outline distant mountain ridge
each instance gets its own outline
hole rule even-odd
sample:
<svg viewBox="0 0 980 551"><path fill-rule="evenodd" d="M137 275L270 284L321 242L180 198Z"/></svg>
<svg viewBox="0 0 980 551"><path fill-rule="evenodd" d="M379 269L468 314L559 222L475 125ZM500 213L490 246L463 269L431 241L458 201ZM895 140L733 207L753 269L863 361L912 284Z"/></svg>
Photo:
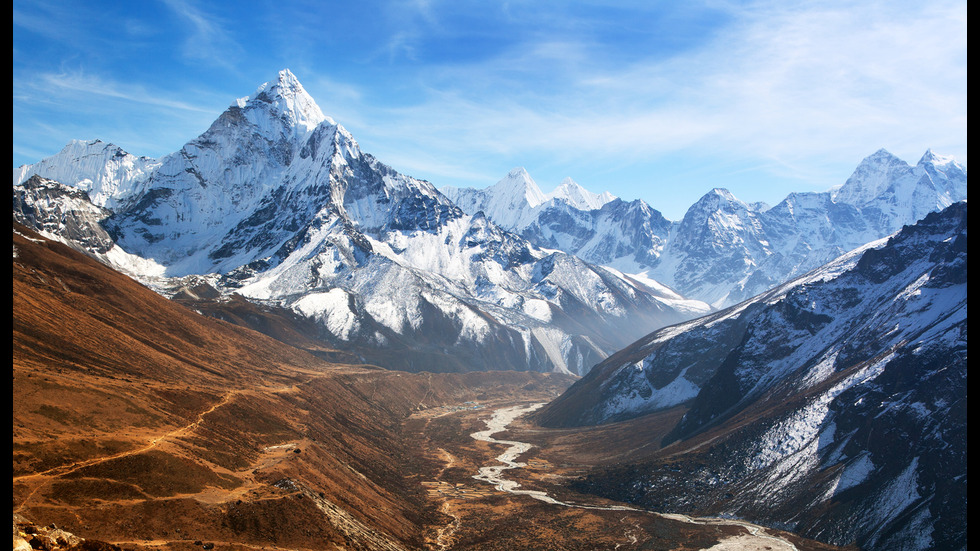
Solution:
<svg viewBox="0 0 980 551"><path fill-rule="evenodd" d="M647 282L589 264L563 252L541 249L502 229L485 216L466 214L429 182L402 175L361 150L348 131L324 115L293 74L286 69L249 97L236 100L205 132L174 153L155 160L135 157L104 141L73 142L53 157L14 170L14 219L74 245L167 294L202 284L288 309L318 322L325 340L340 348L379 352L386 366L419 371L506 369L583 373L605 356L648 330L705 312L708 306L683 299Z"/></svg>
<svg viewBox="0 0 980 551"><path fill-rule="evenodd" d="M603 200L587 207L556 192L548 201L524 169L515 169L498 183L484 190L444 189L466 213L481 210L503 227L540 246L559 249L596 264L609 266L628 274L641 274L668 286L684 296L720 307L731 306L829 261L863 244L888 236L899 229L967 197L967 170L952 159L927 151L913 167L883 149L864 159L842 186L823 193L792 193L774 207L746 204L721 187L707 193L678 221L671 221L642 201Z"/></svg>
<svg viewBox="0 0 980 551"><path fill-rule="evenodd" d="M535 217L537 211L550 205L559 204L568 205L577 210L595 210L617 198L606 191L598 195L587 190L570 178L566 178L551 193L545 194L523 167L513 168L502 180L484 190L446 186L439 190L466 212L471 213L482 212L500 225L512 229L518 228Z"/></svg>
<svg viewBox="0 0 980 551"><path fill-rule="evenodd" d="M639 273L644 267L652 264L660 254L672 223L640 199L628 202L606 193L594 194L568 178L550 194L545 195L524 168L515 168L497 183L483 190L446 187L441 190L465 212L472 213L481 211L504 228L518 234L539 246L565 251L593 263L612 267L622 272Z"/></svg>

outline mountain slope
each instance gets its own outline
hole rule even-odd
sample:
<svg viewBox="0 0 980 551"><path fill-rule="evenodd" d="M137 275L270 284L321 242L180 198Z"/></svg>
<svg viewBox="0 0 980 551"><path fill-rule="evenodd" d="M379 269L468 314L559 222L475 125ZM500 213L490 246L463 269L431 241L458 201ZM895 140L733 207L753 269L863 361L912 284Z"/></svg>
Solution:
<svg viewBox="0 0 980 551"><path fill-rule="evenodd" d="M15 171L15 219L71 243L167 294L206 283L224 294L235 293L266 304L285 308L319 323L322 338L333 346L362 351L389 367L412 370L460 371L476 369L510 369L583 373L609 353L650 330L706 311L706 305L676 300L676 295L649 283L583 262L565 253L541 249L500 228L484 216L465 213L428 182L400 174L363 152L348 131L323 114L292 73L283 70L275 81L260 86L253 96L235 101L204 134L161 160L138 159L102 142L73 143L53 157ZM89 231L64 231L65 225L37 225L46 215L37 212L39 188L21 183L46 174L63 178L61 196L69 196L74 188L88 192L89 204L76 195L73 208L100 213L87 216ZM81 234L109 235L113 241L93 247L76 237ZM571 197L575 187L562 188Z"/></svg>
<svg viewBox="0 0 980 551"><path fill-rule="evenodd" d="M341 397L318 381L326 375L357 374L365 369L332 365L255 333L198 316L75 252L14 227L13 344L14 510L45 523L53 522L84 537L110 540L227 538L240 541L269 542L279 536L297 546L317 540L343 542L343 534L328 522L315 522L316 532L271 535L264 527L282 517L298 522L324 518L311 501L305 504L273 484L282 477L313 485L349 507L353 500L380 499L393 503L406 499L369 484L337 492L336 478L347 470L324 458L343 449L328 436L313 444L286 389L324 391ZM296 441L307 451L301 462L247 474L242 467L269 455L263 449ZM405 533L409 524L397 509L409 510L417 504L405 501L391 509L389 528ZM348 453L345 461L361 462L362 472L382 455L355 457ZM211 487L245 499L204 499ZM375 411L373 423L383 426L384 420ZM323 416L324 429L336 423Z"/></svg>
<svg viewBox="0 0 980 551"><path fill-rule="evenodd" d="M402 427L406 419L419 408L459 404L490 392L497 396L537 389L550 393L567 385L569 377L534 373L409 374L390 372L370 366L330 363L252 331L198 315L73 250L15 225L13 235L13 508L16 513L45 526L54 524L83 538L120 543L127 548L201 548L199 540L215 542L220 549L233 546L323 549L423 549L431 525L446 521L418 482L418 475L437 471Z"/></svg>
<svg viewBox="0 0 980 551"><path fill-rule="evenodd" d="M615 421L683 406L687 411L648 459L593 474L577 487L658 509L729 515L790 527L808 537L839 544L855 541L864 549L958 548L965 546L967 339L967 204L962 201L905 228L886 242L856 253L726 311L656 332L610 358L537 415L539 422L555 427Z"/></svg>

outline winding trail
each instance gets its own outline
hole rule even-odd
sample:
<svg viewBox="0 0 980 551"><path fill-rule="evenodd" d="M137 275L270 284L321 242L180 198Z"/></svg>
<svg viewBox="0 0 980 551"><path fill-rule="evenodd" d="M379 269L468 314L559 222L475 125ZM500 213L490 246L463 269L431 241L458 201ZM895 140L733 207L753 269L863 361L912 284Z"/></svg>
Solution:
<svg viewBox="0 0 980 551"><path fill-rule="evenodd" d="M786 540L768 533L763 527L735 519L691 517L686 515L659 513L626 506L592 506L565 502L555 499L543 491L521 489L520 484L515 481L504 478L504 473L509 470L527 467L526 463L518 462L517 458L533 448L532 444L522 442L496 439L491 436L504 430L516 419L545 405L543 402L526 406L512 406L495 410L490 418L485 421L488 429L470 434L475 440L508 446L506 450L496 458L501 464L481 467L473 478L493 485L497 490L517 495L524 495L544 502L567 507L596 510L619 511L629 511L652 514L673 520L692 524L737 526L746 530L747 534L726 539L708 551L731 551L766 548L776 551L798 551L794 544ZM637 540L634 534L630 533L631 543L635 544Z"/></svg>
<svg viewBox="0 0 980 551"><path fill-rule="evenodd" d="M87 467L130 456L141 454L154 449L163 442L191 431L197 428L208 414L229 403L233 396L241 391L230 391L206 410L198 414L196 420L184 426L179 427L167 433L156 436L140 447L109 455L101 456L57 466L46 470L25 475L13 476L13 483L35 484L29 493L14 508L14 512L21 511L26 505L41 489L45 487L55 478L67 475Z"/></svg>
<svg viewBox="0 0 980 551"><path fill-rule="evenodd" d="M448 550L452 548L455 534L461 525L461 519L454 511L450 501L445 501L441 507L440 511L452 517L453 521L447 526L439 528L437 532L436 543L439 549Z"/></svg>

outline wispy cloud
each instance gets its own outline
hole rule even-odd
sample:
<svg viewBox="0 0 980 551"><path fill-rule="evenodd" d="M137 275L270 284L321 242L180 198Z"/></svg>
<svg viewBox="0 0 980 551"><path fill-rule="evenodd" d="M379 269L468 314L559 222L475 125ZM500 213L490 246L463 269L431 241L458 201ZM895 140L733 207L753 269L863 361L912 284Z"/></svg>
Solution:
<svg viewBox="0 0 980 551"><path fill-rule="evenodd" d="M171 97L152 92L139 85L121 83L81 72L46 73L38 76L40 83L48 93L59 93L75 97L82 95L96 96L167 109L203 113L213 113L213 107L207 107L176 100Z"/></svg>
<svg viewBox="0 0 980 551"><path fill-rule="evenodd" d="M234 68L243 48L235 41L231 33L226 28L226 24L217 17L184 0L163 0L164 4L170 8L185 24L187 34L182 49L183 55L189 59L202 61L227 68Z"/></svg>
<svg viewBox="0 0 980 551"><path fill-rule="evenodd" d="M741 142L760 152L778 156L797 150L822 151L840 146L850 147L874 140L890 141L897 136L914 134L917 140L935 139L948 132L965 135L966 127L949 126L949 117L966 113L966 11L956 4L923 3L898 8L890 5L816 5L793 9L756 10L713 48L689 61L703 68L691 88L699 92L692 98L712 116L723 121L724 134L712 139Z"/></svg>
<svg viewBox="0 0 980 551"><path fill-rule="evenodd" d="M130 82L122 82L77 70L68 72L39 73L29 80L21 79L14 91L14 164L34 162L44 156L53 154L70 140L98 138L115 143L138 155L159 156L176 150L182 144L207 128L227 101L223 94L201 91L191 96L203 103L185 102L186 91L161 90Z"/></svg>

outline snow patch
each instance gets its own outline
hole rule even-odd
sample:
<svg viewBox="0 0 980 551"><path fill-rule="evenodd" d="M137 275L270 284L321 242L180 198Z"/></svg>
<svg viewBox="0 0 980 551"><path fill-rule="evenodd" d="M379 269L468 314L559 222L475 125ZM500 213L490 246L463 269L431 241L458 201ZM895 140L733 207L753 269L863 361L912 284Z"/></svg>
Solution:
<svg viewBox="0 0 980 551"><path fill-rule="evenodd" d="M782 459L794 454L813 444L812 453L817 453L817 437L829 414L829 405L839 395L853 386L864 384L877 377L895 354L888 354L883 358L851 375L815 399L806 406L796 411L786 419L774 425L759 441L760 448L747 462L747 466L753 470L768 468Z"/></svg>
<svg viewBox="0 0 980 551"><path fill-rule="evenodd" d="M360 328L356 313L350 309L350 296L342 289L337 288L324 292L313 292L307 294L291 305L295 311L304 316L315 319L324 324L330 333L336 337L346 341L350 340L351 335Z"/></svg>
<svg viewBox="0 0 980 551"><path fill-rule="evenodd" d="M833 486L832 495L835 496L844 491L860 484L874 471L875 466L868 453L864 453L857 458L851 461L846 465Z"/></svg>
<svg viewBox="0 0 980 551"><path fill-rule="evenodd" d="M550 302L540 299L529 299L524 302L522 309L524 313L533 318L546 323L550 322L552 315Z"/></svg>

